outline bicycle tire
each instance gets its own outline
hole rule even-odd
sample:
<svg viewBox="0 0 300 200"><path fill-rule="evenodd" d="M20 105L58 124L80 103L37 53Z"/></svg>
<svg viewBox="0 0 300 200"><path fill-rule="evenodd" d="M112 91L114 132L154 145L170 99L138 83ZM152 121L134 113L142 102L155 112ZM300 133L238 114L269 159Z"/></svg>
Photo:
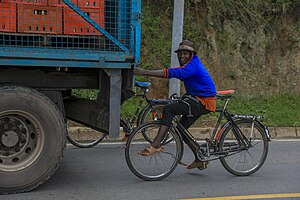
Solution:
<svg viewBox="0 0 300 200"><path fill-rule="evenodd" d="M158 103L154 103L156 104L150 105L151 104L146 105L146 107L142 109L141 113L139 115L137 122L137 126L147 123L147 122L160 120L160 119L162 115L162 111L166 103L161 103L163 104Z"/></svg>
<svg viewBox="0 0 300 200"><path fill-rule="evenodd" d="M93 133L87 132L89 131L84 131L80 133L79 133L75 131L71 133L68 130L67 137L68 142L75 146L79 148L90 148L95 146L101 142L105 137L106 136L104 133L93 130Z"/></svg>
<svg viewBox="0 0 300 200"><path fill-rule="evenodd" d="M152 121L156 121L160 120L162 116L162 112L164 107L166 104L167 103L163 103L161 104L157 103L151 106L148 104L146 109L141 110L144 112L140 115L138 122L138 125L144 124L149 122ZM169 133L167 133L167 134L163 141L162 140L162 144L166 144L173 141L173 138L171 137ZM144 137L150 142L152 142L150 138L144 133Z"/></svg>
<svg viewBox="0 0 300 200"><path fill-rule="evenodd" d="M125 120L121 117L120 120L120 127L122 127L123 131L126 135L129 135L133 128L133 126L132 128L130 123L131 122L129 122Z"/></svg>
<svg viewBox="0 0 300 200"><path fill-rule="evenodd" d="M237 176L246 176L250 175L254 173L261 168L265 161L268 153L268 142L267 137L264 130L258 122L252 120L246 119L240 119L235 121L235 123L239 129L243 132L244 135L251 143L249 147L244 147L238 144L238 140L236 138L234 125L229 125L221 134L219 145L219 151L229 154L219 158L223 166L228 172ZM250 135L252 131L252 137Z"/></svg>
<svg viewBox="0 0 300 200"><path fill-rule="evenodd" d="M129 168L133 174L143 180L148 181L156 181L161 180L167 177L174 171L182 157L183 153L183 143L181 138L177 131L173 128L169 131L174 139L174 142L161 146L165 149L161 152L157 153L150 156L143 156L137 153L151 145L148 140L144 138L143 132L147 132L147 136L151 136L151 140L155 137L160 126L160 123L156 121L157 122L150 122L142 125L134 130L131 135L130 135L126 144L125 153L126 162Z"/></svg>

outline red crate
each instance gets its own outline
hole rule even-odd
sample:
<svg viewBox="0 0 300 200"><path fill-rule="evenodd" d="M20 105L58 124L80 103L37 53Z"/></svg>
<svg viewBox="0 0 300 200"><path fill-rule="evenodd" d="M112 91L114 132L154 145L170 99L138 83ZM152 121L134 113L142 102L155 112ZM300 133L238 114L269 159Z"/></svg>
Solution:
<svg viewBox="0 0 300 200"><path fill-rule="evenodd" d="M42 5L48 5L48 0L0 0L0 2L14 3L21 4L27 4Z"/></svg>
<svg viewBox="0 0 300 200"><path fill-rule="evenodd" d="M64 0L48 0L48 5L53 6L63 6L63 7L67 5L62 1ZM76 7L77 5L77 0L70 0L70 2L72 2Z"/></svg>
<svg viewBox="0 0 300 200"><path fill-rule="evenodd" d="M62 9L61 7L51 6L40 6L36 5L18 4L18 22L17 31L21 33L43 33L62 34Z"/></svg>
<svg viewBox="0 0 300 200"><path fill-rule="evenodd" d="M16 32L16 3L4 3L0 2L0 32Z"/></svg>
<svg viewBox="0 0 300 200"><path fill-rule="evenodd" d="M97 8L104 9L104 0L77 0L77 3L78 7L82 7Z"/></svg>
<svg viewBox="0 0 300 200"><path fill-rule="evenodd" d="M98 35L96 36L102 35L99 31L94 28L74 11L68 7L64 7L64 34L69 34L74 35L72 34L79 35ZM87 14L98 24L102 27L104 27L104 7L100 8L80 8L80 10Z"/></svg>

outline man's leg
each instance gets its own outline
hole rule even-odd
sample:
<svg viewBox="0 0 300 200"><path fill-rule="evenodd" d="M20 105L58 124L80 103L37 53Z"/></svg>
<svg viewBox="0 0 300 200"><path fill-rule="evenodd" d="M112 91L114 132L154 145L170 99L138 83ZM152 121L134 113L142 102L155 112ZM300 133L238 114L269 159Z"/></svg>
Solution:
<svg viewBox="0 0 300 200"><path fill-rule="evenodd" d="M191 113L189 113L189 106L186 104L182 102L178 102L167 105L164 107L163 112L162 124L159 130L157 135L154 140L152 144L152 146L156 148L160 147L161 142L164 138L170 127L174 116L179 115L183 115L182 119L180 121L182 124L186 129L190 127L201 115L209 113L200 102L196 102L191 100L187 100L187 101L191 107L192 115L195 117L187 117L187 115ZM192 144L190 145L188 144L193 151L194 152L196 152L197 146L197 144ZM183 136L184 141L187 142L189 141L184 137Z"/></svg>
<svg viewBox="0 0 300 200"><path fill-rule="evenodd" d="M169 130L170 127L172 123L172 121L175 115L187 115L188 113L188 106L185 104L181 102L177 102L165 106L163 110L163 116L162 120L161 125L157 134L151 146L155 148L159 148L161 144L161 142L164 138Z"/></svg>
<svg viewBox="0 0 300 200"><path fill-rule="evenodd" d="M157 134L152 144L150 145L153 146L155 148L159 148L162 140L163 140L166 135L166 134L169 130L170 126L162 124L161 125Z"/></svg>
<svg viewBox="0 0 300 200"><path fill-rule="evenodd" d="M206 110L204 106L200 103L191 103L192 107L192 112L194 116L195 117L191 117L183 116L180 121L180 123L185 127L183 128L187 129L201 116L209 113L211 111ZM194 153L195 159L188 167L187 165L187 169L192 169L197 168L201 170L204 169L208 168L207 167L208 162L203 162L198 159L197 150L199 148L199 144L195 141L188 138L183 134L181 134L184 141L189 147L192 151Z"/></svg>
<svg viewBox="0 0 300 200"><path fill-rule="evenodd" d="M201 116L209 113L211 111L206 110L204 106L199 102L190 101L189 103L190 103L192 111L193 117L188 117L185 115L181 118L180 122L183 126L186 130L187 129ZM198 147L199 146L197 142L191 141L186 137L182 134L182 137L185 143L189 146L191 150L195 153Z"/></svg>

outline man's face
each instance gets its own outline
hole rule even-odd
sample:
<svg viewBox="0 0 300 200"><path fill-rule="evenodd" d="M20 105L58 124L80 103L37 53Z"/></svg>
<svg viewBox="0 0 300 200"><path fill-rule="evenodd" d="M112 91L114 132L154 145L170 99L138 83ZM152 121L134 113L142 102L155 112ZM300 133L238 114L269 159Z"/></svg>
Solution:
<svg viewBox="0 0 300 200"><path fill-rule="evenodd" d="M191 52L187 51L179 51L177 54L178 60L181 66L187 63L191 58Z"/></svg>

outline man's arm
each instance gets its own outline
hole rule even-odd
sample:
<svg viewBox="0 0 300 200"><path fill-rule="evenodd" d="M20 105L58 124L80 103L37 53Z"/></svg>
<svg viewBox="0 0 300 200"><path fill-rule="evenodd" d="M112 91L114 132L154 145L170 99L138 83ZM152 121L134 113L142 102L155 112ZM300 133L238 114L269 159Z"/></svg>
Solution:
<svg viewBox="0 0 300 200"><path fill-rule="evenodd" d="M146 76L150 76L163 78L164 76L164 70L148 70L142 69L138 67L133 70L133 71L135 75Z"/></svg>

